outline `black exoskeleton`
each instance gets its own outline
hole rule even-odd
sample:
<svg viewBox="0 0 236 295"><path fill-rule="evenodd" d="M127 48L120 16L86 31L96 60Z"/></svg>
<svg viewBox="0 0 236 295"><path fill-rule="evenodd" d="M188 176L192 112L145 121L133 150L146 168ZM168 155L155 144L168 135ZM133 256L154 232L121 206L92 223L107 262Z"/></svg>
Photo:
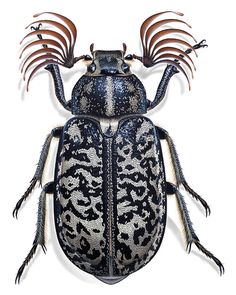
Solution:
<svg viewBox="0 0 236 295"><path fill-rule="evenodd" d="M164 235L167 212L167 195L175 194L187 242L187 251L190 251L193 244L203 253L214 261L222 274L224 270L222 263L202 245L193 228L183 194L179 191L180 186L202 204L207 216L211 213L207 202L190 187L185 178L174 143L167 131L153 124L151 120L143 115L154 108L163 100L171 77L180 72L184 74L190 87L189 74L193 75L194 64L189 54L206 45L204 40L198 43L191 34L181 29L162 27L172 22L191 27L180 19L166 19L156 20L164 14L173 13L182 17L181 13L168 11L153 15L144 21L140 30L143 52L142 56L131 54L126 55L126 45L123 43L123 50L94 50L93 43L90 47L91 55L74 56L74 50L77 34L76 26L67 18L59 14L46 12L61 21L42 19L29 24L33 30L24 39L33 36L38 36L38 40L28 44L22 49L22 54L31 47L41 46L24 60L22 67L25 77L32 66L35 66L28 77L27 90L31 79L39 69L44 68L51 74L54 82L56 97L63 107L74 115L63 127L54 128L46 138L35 173L28 188L16 205L12 215L17 217L20 207L33 190L37 183L41 183L43 173L51 142L55 138L59 138L54 180L44 185L39 201L37 229L32 248L17 273L16 280L19 283L25 267L33 256L39 244L45 253L45 230L46 194L54 194L54 214L57 237L61 247L68 259L79 268L95 276L105 283L114 284L146 265L154 256L160 247ZM147 68L163 63L167 64L156 92L154 100L147 99L145 89L141 81L131 71L132 60L138 60ZM70 68L81 59L87 63L87 70L73 87L71 100L66 100L59 66ZM175 185L166 181L164 163L160 141L165 139L169 148L176 178ZM193 39L197 43L192 46L183 36ZM44 24L51 25L54 30L42 29Z"/></svg>

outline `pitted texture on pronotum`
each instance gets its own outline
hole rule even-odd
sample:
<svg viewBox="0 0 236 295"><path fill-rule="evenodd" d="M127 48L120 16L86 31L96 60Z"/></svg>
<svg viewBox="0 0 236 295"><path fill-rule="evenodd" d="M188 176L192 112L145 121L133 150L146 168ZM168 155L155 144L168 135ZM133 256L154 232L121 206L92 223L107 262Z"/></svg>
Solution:
<svg viewBox="0 0 236 295"><path fill-rule="evenodd" d="M142 83L135 75L123 76L95 76L95 77L83 75L75 85L72 92L71 108L73 115L84 115L108 117L108 118L132 114L143 114L147 112L147 105L146 92Z"/></svg>

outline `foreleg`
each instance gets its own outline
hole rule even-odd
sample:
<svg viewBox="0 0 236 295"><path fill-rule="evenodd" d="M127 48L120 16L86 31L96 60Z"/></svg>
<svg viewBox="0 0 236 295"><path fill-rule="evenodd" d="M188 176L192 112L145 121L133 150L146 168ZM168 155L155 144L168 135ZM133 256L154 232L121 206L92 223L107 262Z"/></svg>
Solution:
<svg viewBox="0 0 236 295"><path fill-rule="evenodd" d="M64 88L59 67L57 64L50 64L46 66L45 69L51 73L52 77L54 82L55 94L58 100L66 110L71 111L70 101L67 102L65 98ZM39 32L39 34L37 34L37 37L41 40L43 39L41 34L40 33L40 28L42 24L41 23L36 27L32 26L31 29L32 29ZM45 44L41 45L45 48L47 48L49 47Z"/></svg>
<svg viewBox="0 0 236 295"><path fill-rule="evenodd" d="M60 72L59 66L55 64L51 64L45 67L45 69L51 73L52 77L54 82L55 94L58 100L66 110L71 111L70 101L66 101L64 92L64 88Z"/></svg>
<svg viewBox="0 0 236 295"><path fill-rule="evenodd" d="M172 65L167 65L157 89L157 91L155 97L153 101L148 101L149 105L148 108L149 110L154 108L155 107L162 101L165 96L168 85L170 80L172 76L179 72L176 66ZM194 50L201 48L207 47L206 43L205 45L205 40L202 40L202 41L194 45L192 48L188 48L185 52L185 53L189 54ZM180 58L184 58L184 56L180 54ZM178 63L178 59L174 59L176 60L174 61Z"/></svg>

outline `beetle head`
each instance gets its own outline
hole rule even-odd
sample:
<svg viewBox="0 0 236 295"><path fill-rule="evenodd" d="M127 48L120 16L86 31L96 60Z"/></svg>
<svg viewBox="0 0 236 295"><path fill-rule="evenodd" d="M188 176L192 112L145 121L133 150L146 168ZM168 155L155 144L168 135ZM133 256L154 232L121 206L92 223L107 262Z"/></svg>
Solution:
<svg viewBox="0 0 236 295"><path fill-rule="evenodd" d="M90 62L87 68L87 72L86 75L93 76L120 76L129 75L131 74L129 66L125 61L124 55L125 53L126 46L127 45L123 44L124 50L93 50L93 43L90 47L92 55L92 59L90 56L87 56L87 60L90 61Z"/></svg>

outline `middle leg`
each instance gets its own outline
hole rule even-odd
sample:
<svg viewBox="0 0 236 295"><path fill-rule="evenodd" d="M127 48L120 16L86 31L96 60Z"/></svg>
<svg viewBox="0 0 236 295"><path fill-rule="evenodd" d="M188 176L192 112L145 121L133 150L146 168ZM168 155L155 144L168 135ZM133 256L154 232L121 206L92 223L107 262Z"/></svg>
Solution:
<svg viewBox="0 0 236 295"><path fill-rule="evenodd" d="M156 129L160 137L160 139L162 139L166 140L170 151L171 157L173 164L177 183L177 187L178 186L182 184L186 191L194 198L200 202L205 209L206 215L206 216L210 215L211 211L209 206L207 202L197 193L191 188L187 182L183 173L182 167L181 167L179 158L173 141L167 131L160 127L156 126Z"/></svg>
<svg viewBox="0 0 236 295"><path fill-rule="evenodd" d="M21 208L23 202L27 200L29 196L35 187L38 182L41 186L42 178L43 174L45 165L48 155L51 143L53 138L60 138L62 131L62 127L56 127L49 133L43 145L39 160L36 167L36 170L33 177L30 182L29 186L21 198L17 202L13 211L13 216L17 218L19 209Z"/></svg>

